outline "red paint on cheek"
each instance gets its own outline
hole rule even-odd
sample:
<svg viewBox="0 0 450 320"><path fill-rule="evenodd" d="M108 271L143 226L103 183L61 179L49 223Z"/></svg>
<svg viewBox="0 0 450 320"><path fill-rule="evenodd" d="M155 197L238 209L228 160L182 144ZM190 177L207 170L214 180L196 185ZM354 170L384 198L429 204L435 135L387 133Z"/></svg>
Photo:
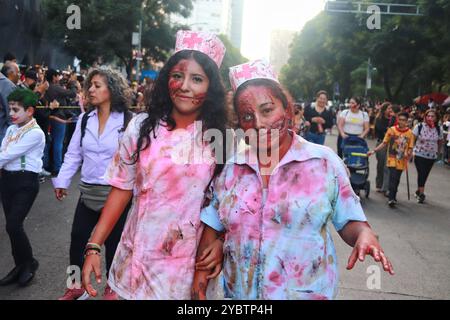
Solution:
<svg viewBox="0 0 450 320"><path fill-rule="evenodd" d="M203 104L204 100L205 102L206 97L206 93L204 93L200 94L194 95L193 104L198 106L199 105Z"/></svg>
<svg viewBox="0 0 450 320"><path fill-rule="evenodd" d="M173 98L174 100L176 94L181 88L183 84L182 81L175 79L170 79L169 82L169 94L173 101Z"/></svg>

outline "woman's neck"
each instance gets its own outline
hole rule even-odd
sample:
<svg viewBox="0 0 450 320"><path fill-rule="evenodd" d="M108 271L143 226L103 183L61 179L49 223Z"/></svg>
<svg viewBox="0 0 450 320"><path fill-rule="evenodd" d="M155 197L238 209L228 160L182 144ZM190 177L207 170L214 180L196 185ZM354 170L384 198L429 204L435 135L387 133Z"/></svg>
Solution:
<svg viewBox="0 0 450 320"><path fill-rule="evenodd" d="M324 109L325 111L325 106L322 106L316 105L316 107L315 107L318 112L320 110L321 113Z"/></svg>
<svg viewBox="0 0 450 320"><path fill-rule="evenodd" d="M110 102L109 102L101 104L97 108L99 118L100 117L108 117L110 115L111 111Z"/></svg>
<svg viewBox="0 0 450 320"><path fill-rule="evenodd" d="M278 148L278 150L273 149L267 151L270 151L270 156L266 155L270 158L270 162L266 164L261 163L261 161L259 158L259 153L258 156L259 164L260 168L264 168L267 172L267 169L271 174L287 153L289 150L292 144L293 140L293 134L289 131L286 137L283 142L282 142ZM273 157L273 155L278 151L278 157Z"/></svg>
<svg viewBox="0 0 450 320"><path fill-rule="evenodd" d="M195 113L187 115L180 114L180 113L175 110L172 113L172 117L175 121L176 125L175 129L185 129L191 125L198 119L199 115L199 113Z"/></svg>

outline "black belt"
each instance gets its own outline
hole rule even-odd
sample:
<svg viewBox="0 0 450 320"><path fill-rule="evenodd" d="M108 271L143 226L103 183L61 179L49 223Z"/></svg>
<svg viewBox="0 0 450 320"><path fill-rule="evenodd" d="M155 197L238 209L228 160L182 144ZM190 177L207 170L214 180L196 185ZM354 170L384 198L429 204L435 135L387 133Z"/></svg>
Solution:
<svg viewBox="0 0 450 320"><path fill-rule="evenodd" d="M2 174L5 175L14 175L25 174L34 175L38 176L39 174L35 172L23 170L19 171L10 171L3 169L2 170Z"/></svg>

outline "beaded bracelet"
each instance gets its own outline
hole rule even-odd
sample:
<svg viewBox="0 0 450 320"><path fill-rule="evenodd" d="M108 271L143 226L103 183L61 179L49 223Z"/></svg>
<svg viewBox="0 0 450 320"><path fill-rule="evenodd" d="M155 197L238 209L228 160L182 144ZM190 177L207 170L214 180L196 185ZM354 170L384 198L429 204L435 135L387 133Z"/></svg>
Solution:
<svg viewBox="0 0 450 320"><path fill-rule="evenodd" d="M87 243L86 248L90 248L95 249L93 248L100 250L101 252L101 246L99 244L93 243Z"/></svg>
<svg viewBox="0 0 450 320"><path fill-rule="evenodd" d="M92 255L100 255L100 253L98 251L94 250L88 250L84 255L85 258Z"/></svg>

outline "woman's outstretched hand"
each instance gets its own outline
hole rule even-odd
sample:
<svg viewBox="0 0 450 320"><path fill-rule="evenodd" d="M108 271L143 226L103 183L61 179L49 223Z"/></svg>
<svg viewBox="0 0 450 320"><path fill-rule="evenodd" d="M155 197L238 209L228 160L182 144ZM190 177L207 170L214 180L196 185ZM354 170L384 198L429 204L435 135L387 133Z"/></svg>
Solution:
<svg viewBox="0 0 450 320"><path fill-rule="evenodd" d="M392 264L389 260L385 255L383 250L380 245L378 240L374 233L370 230L366 230L361 232L357 240L353 250L348 261L347 270L351 270L359 259L362 263L365 259L365 255L371 255L376 262L380 262L383 266L384 271L388 272L392 275L395 275L394 270Z"/></svg>

